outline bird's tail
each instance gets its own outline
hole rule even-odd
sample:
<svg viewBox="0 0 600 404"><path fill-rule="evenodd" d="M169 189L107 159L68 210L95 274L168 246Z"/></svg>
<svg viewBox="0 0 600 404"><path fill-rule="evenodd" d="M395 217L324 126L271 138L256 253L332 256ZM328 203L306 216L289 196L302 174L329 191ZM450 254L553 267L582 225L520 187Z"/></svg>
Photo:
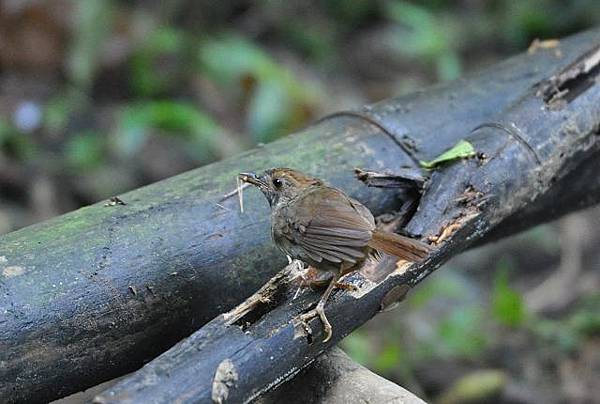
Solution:
<svg viewBox="0 0 600 404"><path fill-rule="evenodd" d="M420 241L401 235L380 230L375 230L371 239L368 244L368 245L376 250L389 254L408 261L419 262L425 258L432 249L426 244Z"/></svg>

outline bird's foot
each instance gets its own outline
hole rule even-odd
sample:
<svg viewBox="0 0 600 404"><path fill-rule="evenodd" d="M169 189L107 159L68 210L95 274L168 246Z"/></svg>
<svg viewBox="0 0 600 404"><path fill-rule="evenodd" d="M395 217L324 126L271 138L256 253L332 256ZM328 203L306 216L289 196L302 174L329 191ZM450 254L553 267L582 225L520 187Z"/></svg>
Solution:
<svg viewBox="0 0 600 404"><path fill-rule="evenodd" d="M332 327L327 318L324 311L324 306L319 304L316 308L300 316L300 320L309 327L308 325L308 321L315 317L319 317L323 325L325 334L325 338L323 340L324 343L330 340L332 336Z"/></svg>

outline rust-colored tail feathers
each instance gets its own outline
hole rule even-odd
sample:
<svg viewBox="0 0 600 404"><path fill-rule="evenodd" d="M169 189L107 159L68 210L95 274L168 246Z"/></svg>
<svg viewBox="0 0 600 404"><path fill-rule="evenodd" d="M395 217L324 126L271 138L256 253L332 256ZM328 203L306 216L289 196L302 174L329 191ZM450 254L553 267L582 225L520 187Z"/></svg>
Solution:
<svg viewBox="0 0 600 404"><path fill-rule="evenodd" d="M431 249L428 245L417 240L406 237L401 235L380 230L375 230L368 244L371 247L375 249L408 261L419 262L427 256Z"/></svg>

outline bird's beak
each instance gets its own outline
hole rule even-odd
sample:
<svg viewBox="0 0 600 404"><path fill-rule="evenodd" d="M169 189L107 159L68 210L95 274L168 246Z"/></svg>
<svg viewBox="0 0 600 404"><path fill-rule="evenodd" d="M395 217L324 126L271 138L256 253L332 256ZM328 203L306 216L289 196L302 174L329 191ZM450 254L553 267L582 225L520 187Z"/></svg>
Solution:
<svg viewBox="0 0 600 404"><path fill-rule="evenodd" d="M242 173L238 174L238 176L242 181L260 187L262 184L263 186L263 182L257 174L252 172L248 172L246 173Z"/></svg>

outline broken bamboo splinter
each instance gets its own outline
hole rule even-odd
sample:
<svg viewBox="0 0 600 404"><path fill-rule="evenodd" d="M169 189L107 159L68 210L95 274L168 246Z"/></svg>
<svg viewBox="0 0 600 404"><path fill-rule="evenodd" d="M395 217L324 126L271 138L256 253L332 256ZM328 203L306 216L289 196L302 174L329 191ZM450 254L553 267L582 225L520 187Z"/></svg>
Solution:
<svg viewBox="0 0 600 404"><path fill-rule="evenodd" d="M244 212L243 195L243 185L245 184L240 176L236 176L237 191L240 209L241 214L242 213Z"/></svg>

